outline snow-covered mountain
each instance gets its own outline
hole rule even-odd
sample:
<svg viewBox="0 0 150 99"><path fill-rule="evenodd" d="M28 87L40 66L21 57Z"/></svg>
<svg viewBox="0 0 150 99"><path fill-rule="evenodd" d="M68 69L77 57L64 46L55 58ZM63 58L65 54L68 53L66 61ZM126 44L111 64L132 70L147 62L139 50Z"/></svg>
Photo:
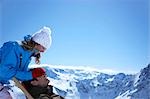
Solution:
<svg viewBox="0 0 150 99"><path fill-rule="evenodd" d="M117 99L150 99L150 63L148 66L143 69L137 74L135 75L134 82L130 89L128 90L126 90L126 92L116 98Z"/></svg>
<svg viewBox="0 0 150 99"><path fill-rule="evenodd" d="M59 93L60 95L65 96L65 99L150 99L150 63L149 65L136 74L126 74L122 73L112 74L107 74L103 73L98 70L94 69L81 68L76 69L70 68L63 68L55 66L47 65L40 65L40 67L44 67L46 70L48 77L50 80L50 84L54 86L55 92L55 93ZM25 99L25 98L22 92L16 87L12 87L12 90L14 90L13 94L15 98L13 99ZM17 97L17 98L15 97L16 95ZM13 81L12 84L13 86Z"/></svg>

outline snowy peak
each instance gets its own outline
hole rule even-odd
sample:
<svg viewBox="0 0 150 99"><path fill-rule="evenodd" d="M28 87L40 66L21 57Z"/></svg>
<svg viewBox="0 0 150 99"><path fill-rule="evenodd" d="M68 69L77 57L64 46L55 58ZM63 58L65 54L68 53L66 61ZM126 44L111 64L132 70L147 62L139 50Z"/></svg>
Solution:
<svg viewBox="0 0 150 99"><path fill-rule="evenodd" d="M148 66L143 69L141 69L141 71L135 75L133 75L134 83L133 82L129 90L125 90L127 91L125 92L116 98L117 99L123 99L121 98L130 99L150 99L150 63Z"/></svg>
<svg viewBox="0 0 150 99"><path fill-rule="evenodd" d="M137 98L150 99L150 63L149 65L140 71L140 73L138 81L137 80L136 85L134 89L135 90L136 90L132 95ZM148 97L143 97L146 96Z"/></svg>
<svg viewBox="0 0 150 99"><path fill-rule="evenodd" d="M135 86L142 84L146 82L150 82L150 63L148 66L143 69L141 69L140 73L139 73L135 76L137 76L137 79L135 83L137 84Z"/></svg>
<svg viewBox="0 0 150 99"><path fill-rule="evenodd" d="M78 68L74 69L75 68L60 67L48 65L41 65L38 67L44 67L46 70L47 75L50 81L50 84L54 86L55 88L60 90L59 93L61 95L65 97L65 99L150 99L150 63L148 66L142 69L139 73L135 74L123 74L125 73L111 74L103 73L94 69L89 68L91 69Z"/></svg>
<svg viewBox="0 0 150 99"><path fill-rule="evenodd" d="M142 80L146 80L150 79L150 63L148 66L141 70L140 79Z"/></svg>
<svg viewBox="0 0 150 99"><path fill-rule="evenodd" d="M113 75L100 72L101 71L95 71L94 69L89 71L86 68L85 71L82 67L82 69L66 68L62 68L48 67L50 66L44 67L47 69L47 73L51 80L51 81L55 87L56 86L62 90L66 91L68 93L66 97L68 98L66 99L74 99L72 98L79 99L97 99L97 97L100 99L150 99L150 94L149 96L150 88L150 65L148 65L148 66L141 70L139 73L131 75L132 74L126 74L122 73L114 74ZM59 85L63 85L64 87L62 89L62 86L57 86Z"/></svg>

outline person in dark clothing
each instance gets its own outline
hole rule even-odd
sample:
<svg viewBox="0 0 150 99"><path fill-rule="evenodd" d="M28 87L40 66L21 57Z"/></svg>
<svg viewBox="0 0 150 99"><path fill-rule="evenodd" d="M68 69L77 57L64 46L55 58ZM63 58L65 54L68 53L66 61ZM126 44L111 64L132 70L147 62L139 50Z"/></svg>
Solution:
<svg viewBox="0 0 150 99"><path fill-rule="evenodd" d="M64 99L64 98L60 96L55 94L54 92L53 94L53 86L47 84L50 82L47 78L45 71L43 68L35 68L30 70L32 71L33 78L32 80L24 81L22 83L25 88L31 95L34 99Z"/></svg>

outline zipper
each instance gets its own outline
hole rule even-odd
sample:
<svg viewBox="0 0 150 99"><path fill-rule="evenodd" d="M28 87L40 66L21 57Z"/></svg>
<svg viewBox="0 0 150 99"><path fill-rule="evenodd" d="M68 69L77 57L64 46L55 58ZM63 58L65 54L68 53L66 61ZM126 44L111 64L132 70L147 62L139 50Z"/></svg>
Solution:
<svg viewBox="0 0 150 99"><path fill-rule="evenodd" d="M22 62L22 57L23 59L22 54L20 54L20 63L19 68L21 68Z"/></svg>

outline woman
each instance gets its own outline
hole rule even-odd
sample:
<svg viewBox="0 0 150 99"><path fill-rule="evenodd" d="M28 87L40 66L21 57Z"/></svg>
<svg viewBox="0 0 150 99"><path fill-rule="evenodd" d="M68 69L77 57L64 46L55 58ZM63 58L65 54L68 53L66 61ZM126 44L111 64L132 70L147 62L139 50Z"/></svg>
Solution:
<svg viewBox="0 0 150 99"><path fill-rule="evenodd" d="M28 71L28 66L31 60L31 57L35 57L35 63L38 64L40 63L40 53L43 52L50 47L51 43L51 32L50 28L46 27L44 27L37 32L31 36L29 35L24 37L24 41L22 41L20 45L18 42L14 41L13 42L11 41L4 43L4 44L0 49L0 99L12 99L12 98L9 93L7 88L4 87L4 84L8 84L10 79L11 79L14 77L21 81L30 80L34 77L32 77L32 72L30 71Z"/></svg>

